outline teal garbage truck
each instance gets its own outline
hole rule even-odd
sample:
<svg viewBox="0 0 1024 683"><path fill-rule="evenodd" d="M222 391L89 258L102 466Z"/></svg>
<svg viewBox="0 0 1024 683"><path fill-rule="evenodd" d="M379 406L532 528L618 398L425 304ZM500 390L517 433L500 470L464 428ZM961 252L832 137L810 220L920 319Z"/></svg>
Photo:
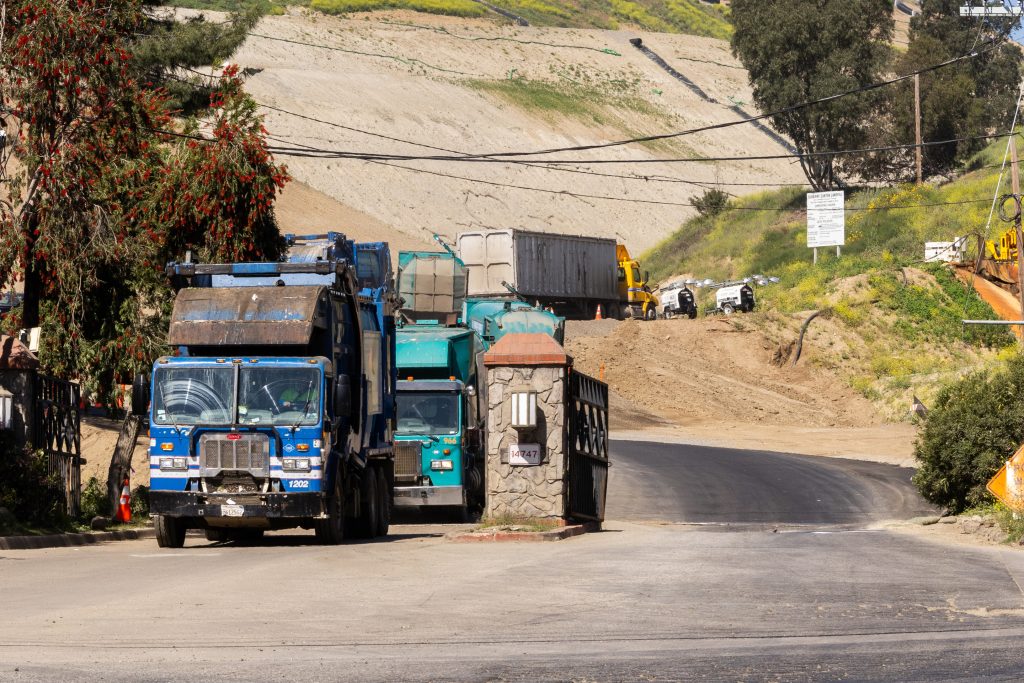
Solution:
<svg viewBox="0 0 1024 683"><path fill-rule="evenodd" d="M461 324L460 311L465 300L466 268L448 252L399 252L398 292L401 309L398 321L396 361L398 370L395 448L395 505L399 507L420 506L444 506L461 513L480 506L483 501L483 445L486 402L480 395L484 344L479 334Z"/></svg>
<svg viewBox="0 0 1024 683"><path fill-rule="evenodd" d="M347 537L370 538L387 534L392 503L395 400L395 321L389 257L386 244L357 245L339 234L288 238L292 251L283 262L210 264L172 263L166 268L177 290L168 336L176 354L156 360L147 387L139 379L133 393L133 411L150 417L150 503L160 547L182 547L188 528L204 529L210 541L256 537L267 529L312 528L321 542L335 545Z"/></svg>
<svg viewBox="0 0 1024 683"><path fill-rule="evenodd" d="M484 500L484 468L487 407L484 353L504 335L517 332L541 332L563 341L564 319L511 297L506 300L466 298L466 267L449 249L444 252L400 252L398 286L401 307L397 332L397 425L395 437L395 506L445 506L462 515L482 508Z"/></svg>

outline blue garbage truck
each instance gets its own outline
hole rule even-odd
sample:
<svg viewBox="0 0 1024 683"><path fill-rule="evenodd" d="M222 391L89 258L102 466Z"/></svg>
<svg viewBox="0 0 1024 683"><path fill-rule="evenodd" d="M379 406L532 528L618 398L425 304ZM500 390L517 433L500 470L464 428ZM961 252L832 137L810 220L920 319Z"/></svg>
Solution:
<svg viewBox="0 0 1024 683"><path fill-rule="evenodd" d="M544 332L562 342L564 319L516 300L475 300L466 298L466 267L449 249L444 252L400 252L399 259L398 295L401 306L397 334L397 428L395 438L395 506L448 507L462 517L483 507L487 405L484 352L504 335L515 332Z"/></svg>
<svg viewBox="0 0 1024 683"><path fill-rule="evenodd" d="M133 392L133 411L150 417L150 503L160 547L182 547L188 528L204 529L210 541L254 538L269 529L312 528L322 544L337 544L347 537L370 538L387 534L393 500L395 396L395 303L387 244L357 245L339 233L289 238L289 255L282 262L213 264L171 263L166 270L177 290L168 336L175 355L156 359L149 381L148 406L144 390Z"/></svg>

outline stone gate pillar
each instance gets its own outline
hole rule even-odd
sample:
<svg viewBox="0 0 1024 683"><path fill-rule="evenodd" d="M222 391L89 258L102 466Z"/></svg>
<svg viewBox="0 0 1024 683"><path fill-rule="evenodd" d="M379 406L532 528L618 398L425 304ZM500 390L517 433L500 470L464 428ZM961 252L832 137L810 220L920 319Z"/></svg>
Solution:
<svg viewBox="0 0 1024 683"><path fill-rule="evenodd" d="M508 334L485 354L484 363L487 368L488 429L486 441L486 504L484 514L488 517L512 516L517 517L564 518L566 510L566 390L567 374L573 360L555 340L545 334ZM532 405L535 426L514 426L513 418L528 423Z"/></svg>

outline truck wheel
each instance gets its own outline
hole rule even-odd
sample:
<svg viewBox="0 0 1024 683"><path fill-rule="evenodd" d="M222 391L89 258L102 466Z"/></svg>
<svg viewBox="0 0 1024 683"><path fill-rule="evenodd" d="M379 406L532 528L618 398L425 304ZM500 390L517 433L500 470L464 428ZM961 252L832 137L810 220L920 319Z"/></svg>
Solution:
<svg viewBox="0 0 1024 683"><path fill-rule="evenodd" d="M207 528L205 531L206 540L210 542L224 542L228 540L228 536L226 530L218 528Z"/></svg>
<svg viewBox="0 0 1024 683"><path fill-rule="evenodd" d="M335 473L333 488L327 502L327 519L314 519L315 536L322 545L337 545L343 541L345 528L345 506L343 482L343 475L340 471Z"/></svg>
<svg viewBox="0 0 1024 683"><path fill-rule="evenodd" d="M386 475L383 467L376 468L377 482L377 491L380 501L378 511L377 535L382 537L388 535L391 518L392 506L392 499L388 488Z"/></svg>
<svg viewBox="0 0 1024 683"><path fill-rule="evenodd" d="M735 310L733 305L728 303L723 305L722 309L724 314L728 316L733 314Z"/></svg>
<svg viewBox="0 0 1024 683"><path fill-rule="evenodd" d="M657 319L657 313L656 309L652 307L648 307L644 313L644 319L648 321L652 321Z"/></svg>
<svg viewBox="0 0 1024 683"><path fill-rule="evenodd" d="M697 310L693 308L688 314L689 319L695 319L697 316Z"/></svg>
<svg viewBox="0 0 1024 683"><path fill-rule="evenodd" d="M354 529L354 537L362 539L370 539L376 535L379 522L379 499L377 491L377 478L374 467L368 465L362 474L360 486L360 516L355 520Z"/></svg>
<svg viewBox="0 0 1024 683"><path fill-rule="evenodd" d="M670 309L665 309L663 315L665 319L673 319L674 317L674 312Z"/></svg>
<svg viewBox="0 0 1024 683"><path fill-rule="evenodd" d="M183 547L186 531L184 520L176 517L171 517L164 515L157 515L155 522L156 539L159 547L164 548L179 548Z"/></svg>

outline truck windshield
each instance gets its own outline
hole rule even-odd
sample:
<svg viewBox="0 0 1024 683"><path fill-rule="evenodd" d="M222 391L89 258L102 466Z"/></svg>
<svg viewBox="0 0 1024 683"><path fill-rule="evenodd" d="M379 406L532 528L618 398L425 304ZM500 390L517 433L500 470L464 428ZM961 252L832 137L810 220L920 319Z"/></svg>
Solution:
<svg viewBox="0 0 1024 683"><path fill-rule="evenodd" d="M238 399L238 420L240 424L310 425L318 424L320 411L320 371L315 368L241 366L240 371Z"/></svg>
<svg viewBox="0 0 1024 683"><path fill-rule="evenodd" d="M397 395L397 431L401 434L413 434L450 435L458 433L459 398L457 394L427 392L403 391Z"/></svg>
<svg viewBox="0 0 1024 683"><path fill-rule="evenodd" d="M234 372L232 367L203 368L199 367L159 368L155 374L154 421L159 424L202 424L219 425L230 424L232 417L231 403L233 394Z"/></svg>

